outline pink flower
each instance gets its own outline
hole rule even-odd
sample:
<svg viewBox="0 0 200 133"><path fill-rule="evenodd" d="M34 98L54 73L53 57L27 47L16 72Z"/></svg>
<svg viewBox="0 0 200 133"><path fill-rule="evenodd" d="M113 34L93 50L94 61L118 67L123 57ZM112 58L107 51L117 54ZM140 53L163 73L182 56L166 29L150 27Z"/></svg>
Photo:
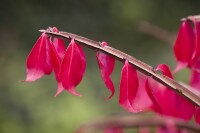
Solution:
<svg viewBox="0 0 200 133"><path fill-rule="evenodd" d="M124 65L122 69L121 76L120 87L119 104L127 110L131 112L137 112L134 108L132 104L133 103L137 93L139 85L139 82L137 74L136 69L131 66L128 62L127 60L126 60Z"/></svg>
<svg viewBox="0 0 200 133"><path fill-rule="evenodd" d="M103 79L106 86L109 90L111 93L111 95L107 98L110 99L114 94L115 90L114 85L110 77L110 76L112 73L114 69L115 63L115 59L112 57L102 52L97 51L99 52L96 53L96 56L98 63L99 68L101 73L102 79ZM105 47L109 45L105 42L103 42L101 43L102 47Z"/></svg>
<svg viewBox="0 0 200 133"><path fill-rule="evenodd" d="M45 33L42 33L42 34L37 41L31 51L27 59L26 64L27 69L26 70L27 76L25 81L30 82L34 81L40 78L45 74L49 75L50 74L51 74L53 68L52 65L50 58L50 41L48 37L47 37Z"/></svg>
<svg viewBox="0 0 200 133"><path fill-rule="evenodd" d="M145 89L145 82L147 78L143 75L140 75L138 76L136 69L128 63L127 59L122 69L121 75L120 88L119 103L122 107L131 112L139 112L149 110L152 105L152 102L147 93Z"/></svg>
<svg viewBox="0 0 200 133"><path fill-rule="evenodd" d="M58 38L53 38L51 43L49 36L48 38L45 32L39 37L39 38L32 49L27 59L26 66L27 64L27 76L25 81L31 82L36 80L40 78L45 74L49 75L54 69L55 77L58 83L58 87L57 91L55 95L56 96L62 92L64 90L66 90L75 95L80 96L82 96L76 92L74 88L80 83L83 77L85 71L86 65L86 61L84 53L82 49L79 45L75 43L74 39L72 39L66 50L66 48L63 40ZM54 32L58 33L58 30L56 27L52 28L52 32Z"/></svg>
<svg viewBox="0 0 200 133"><path fill-rule="evenodd" d="M75 89L75 88L81 81L83 77L86 67L86 61L84 53L82 49L79 45L75 43L74 39L72 39L66 51L60 68L59 77L62 84L65 89L72 94L76 95L77 96L81 96L81 94L77 93Z"/></svg>
<svg viewBox="0 0 200 133"><path fill-rule="evenodd" d="M178 62L176 68L175 67L175 72L179 71L180 70L185 67L188 67L195 70L199 70L200 69L197 65L200 60L199 61L200 53L200 22L195 19L196 18L191 18L190 21L192 21L194 23L194 27L191 26L188 19L183 20L183 21L179 30L179 32L176 40L174 46L174 52L177 62Z"/></svg>
<svg viewBox="0 0 200 133"><path fill-rule="evenodd" d="M183 21L178 33L177 39L176 39L174 47L174 53L178 63L176 68L175 71L177 71L187 66L189 66L191 61L194 50L194 38L195 40L194 32L191 26L188 21L189 20L184 20L186 21Z"/></svg>
<svg viewBox="0 0 200 133"><path fill-rule="evenodd" d="M200 22L194 17L189 17L183 21L178 34L174 47L174 53L178 63L176 68L175 71L175 72L187 66L188 67L191 69L192 69L191 72L190 85L194 88L198 90L200 89L200 82L199 84L200 78ZM196 107L194 116L197 123L200 123L200 112L198 107ZM191 26L189 22L189 21L193 22L194 26L194 27ZM183 101L179 99L180 100L177 99L177 101ZM190 108L186 108L184 109L188 109Z"/></svg>
<svg viewBox="0 0 200 133"><path fill-rule="evenodd" d="M169 88L158 83L152 80L151 81L146 87L150 87L148 88L146 88L151 90L149 94L152 96L150 96L154 104L153 109L153 110L162 114L176 117L181 118L186 120L190 120L192 117L194 112L195 106L189 102L189 101L176 93ZM163 64L161 64L157 66L156 71L160 71L165 75L168 77L173 79L171 72L167 65Z"/></svg>

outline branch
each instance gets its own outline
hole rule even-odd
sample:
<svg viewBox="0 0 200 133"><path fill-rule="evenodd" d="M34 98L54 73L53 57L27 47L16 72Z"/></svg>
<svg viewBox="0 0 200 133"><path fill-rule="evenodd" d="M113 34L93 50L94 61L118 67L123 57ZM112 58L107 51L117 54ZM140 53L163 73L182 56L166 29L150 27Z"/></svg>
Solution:
<svg viewBox="0 0 200 133"><path fill-rule="evenodd" d="M139 22L138 23L138 30L141 32L143 32L156 38L165 42L170 43L168 44L173 44L173 42L176 36L175 34L168 31L162 28L157 26L145 21L141 21Z"/></svg>
<svg viewBox="0 0 200 133"><path fill-rule="evenodd" d="M158 82L173 90L174 91L183 96L193 103L194 105L199 106L200 106L200 93L197 93L192 90L189 89L176 82L176 81L169 78L164 75L158 73L154 71L154 68L137 59L133 57L114 48L108 46L102 47L99 42L94 41L87 38L82 37L71 33L65 32L56 33L48 30L40 30L40 32L44 32L48 35L50 36L57 37L69 40L69 39L73 38L77 42L92 49L101 51L112 56L116 59L122 62L124 62L126 58L129 62L134 68L148 76L152 77L154 79Z"/></svg>
<svg viewBox="0 0 200 133"><path fill-rule="evenodd" d="M194 124L190 124L180 119L176 119L171 117L158 116L160 115L155 116L145 117L144 114L139 114L141 115L126 115L112 116L101 119L95 120L96 121L91 121L82 125L78 130L78 133L93 133L94 131L107 129L110 128L129 128L148 127L166 127L167 129L167 123L169 122L173 124L178 128L181 129L186 129L195 132L199 133L200 131L200 126Z"/></svg>

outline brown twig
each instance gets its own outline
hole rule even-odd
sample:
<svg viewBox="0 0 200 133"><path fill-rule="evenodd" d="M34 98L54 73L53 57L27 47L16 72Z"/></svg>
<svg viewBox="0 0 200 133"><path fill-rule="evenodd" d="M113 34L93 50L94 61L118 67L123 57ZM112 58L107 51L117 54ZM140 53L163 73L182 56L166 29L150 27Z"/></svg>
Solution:
<svg viewBox="0 0 200 133"><path fill-rule="evenodd" d="M200 106L200 93L197 93L192 91L176 82L176 81L169 78L165 76L154 71L154 68L135 58L114 48L108 46L102 47L103 46L99 45L99 42L94 41L87 38L82 37L71 33L65 32L63 32L57 33L46 30L40 30L40 32L44 32L48 35L50 36L57 37L69 40L69 39L73 38L77 42L92 49L101 51L112 56L120 61L124 62L125 59L129 61L129 62L134 68L148 76L152 77L152 78L171 89L179 94L183 96L193 103L195 105Z"/></svg>
<svg viewBox="0 0 200 133"><path fill-rule="evenodd" d="M157 26L145 21L142 21L138 22L138 30L141 32L145 33L154 37L165 42L170 43L168 44L173 44L173 42L175 38L176 35L175 34L168 31L158 26Z"/></svg>
<svg viewBox="0 0 200 133"><path fill-rule="evenodd" d="M89 122L84 124L78 129L78 133L92 133L95 131L102 130L110 128L128 128L147 127L167 127L167 126L169 122L173 124L176 128L183 129L199 133L200 131L200 126L194 124L190 124L180 119L173 118L171 117L161 116L157 115L157 116L144 117L144 114L139 114L141 115L130 115L112 116L108 117Z"/></svg>

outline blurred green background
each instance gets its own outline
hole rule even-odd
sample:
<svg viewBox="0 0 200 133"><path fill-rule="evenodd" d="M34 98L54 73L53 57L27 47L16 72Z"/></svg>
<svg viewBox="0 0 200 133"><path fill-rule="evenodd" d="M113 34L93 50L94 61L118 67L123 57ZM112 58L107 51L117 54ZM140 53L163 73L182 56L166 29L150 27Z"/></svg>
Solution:
<svg viewBox="0 0 200 133"><path fill-rule="evenodd" d="M111 114L116 114L126 112L118 103L118 89L120 77L121 63L116 63L116 68L112 76L116 89L116 94L111 100L107 101L103 100L103 97L107 97L109 93L102 81L99 72L94 51L84 48L87 59L87 70L84 79L77 88L78 92L82 93L84 97L75 97L68 93L64 92L56 98L53 97L57 85L54 79L54 75L46 76L39 80L33 83L25 83L20 81L25 79L26 73L25 62L28 54L40 34L37 30L41 29L45 29L49 26L56 26L61 30L84 36L97 41L107 41L110 45L123 51L155 67L158 63L167 63L173 69L175 66L175 61L172 49L172 44L159 40L138 30L138 21L145 21L152 23L170 32L176 33L180 23L180 18L190 15L195 15L200 13L200 0L169 0L165 1L159 0L86 0L56 0L15 0L0 0L0 68L1 75L0 80L0 133L73 133L82 123L104 116ZM181 80L187 80L187 71L177 76Z"/></svg>

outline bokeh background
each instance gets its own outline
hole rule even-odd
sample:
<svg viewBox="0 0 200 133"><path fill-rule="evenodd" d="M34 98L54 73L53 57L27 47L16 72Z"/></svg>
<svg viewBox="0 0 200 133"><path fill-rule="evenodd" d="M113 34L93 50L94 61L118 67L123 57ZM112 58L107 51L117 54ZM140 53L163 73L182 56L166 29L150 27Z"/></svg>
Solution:
<svg viewBox="0 0 200 133"><path fill-rule="evenodd" d="M56 26L61 30L84 36L97 41L107 41L110 45L123 51L155 67L158 63L165 63L169 65L172 70L175 66L175 60L173 54L172 44L146 34L138 30L138 22L145 21L161 27L171 33L176 33L180 24L180 18L190 15L195 15L200 13L199 0L134 0L49 0L0 0L0 92L0 133L73 133L82 123L104 116L112 114L124 113L127 112L118 105L118 89L120 77L121 63L116 63L116 68L112 76L116 89L116 94L111 100L107 101L102 99L110 94L101 79L96 60L94 51L84 48L87 59L87 70L83 80L76 90L84 95L81 97L76 97L66 92L64 92L55 98L53 96L56 91L56 82L54 79L54 75L46 76L39 80L33 83L20 82L25 79L26 73L25 62L28 54L40 34L37 30L41 29L45 29L49 26ZM188 71L186 70L181 73L176 75L176 78L187 82Z"/></svg>

